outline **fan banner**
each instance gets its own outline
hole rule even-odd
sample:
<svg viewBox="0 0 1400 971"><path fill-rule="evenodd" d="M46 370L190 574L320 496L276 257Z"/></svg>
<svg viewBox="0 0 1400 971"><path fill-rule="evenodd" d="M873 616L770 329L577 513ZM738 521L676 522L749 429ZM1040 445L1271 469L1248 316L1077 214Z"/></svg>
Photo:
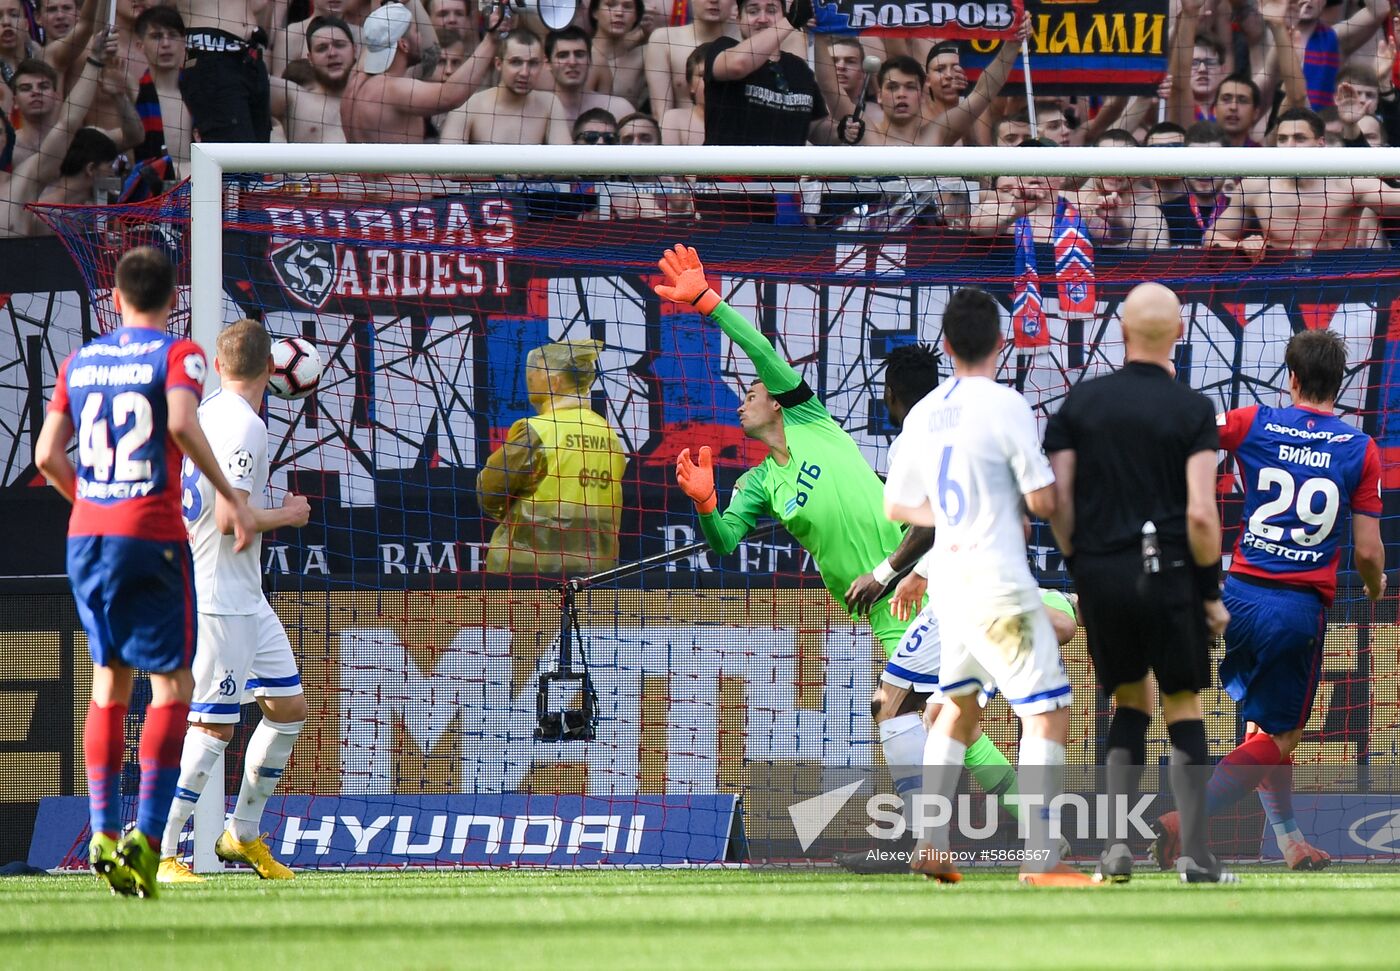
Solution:
<svg viewBox="0 0 1400 971"><path fill-rule="evenodd" d="M931 0L840 0L824 2L812 2L812 17L806 28L813 33L837 35L934 37L944 40L1005 37L1011 34L1023 6L1023 0L984 2L976 0L954 3Z"/></svg>
<svg viewBox="0 0 1400 971"><path fill-rule="evenodd" d="M1168 3L1164 0L1026 0L1025 6L1031 18L1032 34L1029 43L1032 83L1037 95L1082 95L1088 90L1099 96L1153 94L1167 70L1169 50ZM978 39L963 49L961 60L971 85L995 56L1001 41ZM1018 58L1003 90L1008 94L1023 92L1025 81Z"/></svg>

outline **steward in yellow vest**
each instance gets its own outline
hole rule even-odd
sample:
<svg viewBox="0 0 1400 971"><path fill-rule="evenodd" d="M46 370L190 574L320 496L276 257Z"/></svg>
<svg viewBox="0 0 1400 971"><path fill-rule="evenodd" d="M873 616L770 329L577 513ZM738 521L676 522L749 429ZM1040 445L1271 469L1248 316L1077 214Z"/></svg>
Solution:
<svg viewBox="0 0 1400 971"><path fill-rule="evenodd" d="M597 372L596 362L601 343L592 340L554 343L532 349L526 357L526 388L537 415L514 422L503 445L492 453L477 476L477 495L482 511L501 522L492 535L487 558L487 572L583 576L617 566L622 479L627 461L621 443L605 418L592 411L587 397Z"/></svg>

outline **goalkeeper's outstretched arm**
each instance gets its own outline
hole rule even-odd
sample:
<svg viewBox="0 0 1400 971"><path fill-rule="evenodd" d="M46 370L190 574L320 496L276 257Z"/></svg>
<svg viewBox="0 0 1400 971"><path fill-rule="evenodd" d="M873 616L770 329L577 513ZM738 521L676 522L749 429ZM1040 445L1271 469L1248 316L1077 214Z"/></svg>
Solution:
<svg viewBox="0 0 1400 971"><path fill-rule="evenodd" d="M799 374L780 356L770 341L744 317L723 301L707 282L702 264L695 249L679 244L664 254L658 264L667 282L654 287L658 295L673 302L694 306L702 313L712 317L731 340L741 348L754 365L759 379L770 394L777 396L797 388L803 382Z"/></svg>
<svg viewBox="0 0 1400 971"><path fill-rule="evenodd" d="M709 547L721 555L731 553L755 525L765 506L756 476L762 476L758 469L751 470L739 479L729 505L719 514L710 446L702 446L697 461L692 461L689 448L682 450L677 460L677 480L683 490L696 506L702 532Z"/></svg>

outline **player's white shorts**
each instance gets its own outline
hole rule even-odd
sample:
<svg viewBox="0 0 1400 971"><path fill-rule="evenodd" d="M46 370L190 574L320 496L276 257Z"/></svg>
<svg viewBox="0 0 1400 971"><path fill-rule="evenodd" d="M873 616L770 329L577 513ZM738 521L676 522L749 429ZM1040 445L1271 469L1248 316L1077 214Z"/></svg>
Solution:
<svg viewBox="0 0 1400 971"><path fill-rule="evenodd" d="M241 706L257 697L293 696L302 693L301 681L285 629L269 604L264 603L259 613L247 615L198 614L198 642L193 667L195 686L189 717L191 721L232 724L239 723Z"/></svg>
<svg viewBox="0 0 1400 971"><path fill-rule="evenodd" d="M941 700L942 695L939 683L941 660L941 646L938 622L931 605L926 604L907 629L895 653L887 662L881 676L882 682L921 694L932 695L931 701ZM996 688L990 687L981 692L979 703L983 708L996 693Z"/></svg>
<svg viewBox="0 0 1400 971"><path fill-rule="evenodd" d="M941 656L939 626L931 605L926 604L906 629L894 654L889 658L881 675L881 680L893 686L923 694L936 692L938 688Z"/></svg>
<svg viewBox="0 0 1400 971"><path fill-rule="evenodd" d="M938 616L943 655L938 687L945 696L957 696L975 692L989 694L995 689L1001 692L1018 715L1030 715L1054 710L1071 705L1071 688L1051 621L1043 608L1037 606L1032 611L1003 618L993 623L966 620L955 612L941 611Z"/></svg>

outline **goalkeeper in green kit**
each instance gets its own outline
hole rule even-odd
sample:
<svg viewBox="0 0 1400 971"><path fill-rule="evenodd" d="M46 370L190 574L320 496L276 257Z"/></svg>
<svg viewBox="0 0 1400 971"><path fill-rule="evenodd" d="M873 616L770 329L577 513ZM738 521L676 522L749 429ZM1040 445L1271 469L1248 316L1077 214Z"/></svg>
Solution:
<svg viewBox="0 0 1400 971"><path fill-rule="evenodd" d="M694 461L688 448L678 456L677 482L696 505L706 543L720 555L731 552L764 514L777 519L812 556L831 596L857 615L865 615L890 660L871 701L883 751L899 793L904 797L908 830L913 831L912 801L922 782L923 749L927 735L919 713L937 689L937 628L927 610L911 625L923 592L903 603L888 589L891 579L920 559L932 547L933 529L914 527L906 533L883 514L883 485L853 439L842 429L794 369L778 355L771 343L709 287L697 251L677 244L658 261L666 282L653 288L662 299L694 308L714 320L755 366L759 378L750 387L738 413L744 434L769 446L769 457L740 477L728 506L719 513L710 448L705 446ZM895 425L937 382L936 357L930 348L912 346L896 349L887 363L885 399ZM1015 771L989 738L980 733L965 755L967 768L985 790L1000 797L1015 791Z"/></svg>

